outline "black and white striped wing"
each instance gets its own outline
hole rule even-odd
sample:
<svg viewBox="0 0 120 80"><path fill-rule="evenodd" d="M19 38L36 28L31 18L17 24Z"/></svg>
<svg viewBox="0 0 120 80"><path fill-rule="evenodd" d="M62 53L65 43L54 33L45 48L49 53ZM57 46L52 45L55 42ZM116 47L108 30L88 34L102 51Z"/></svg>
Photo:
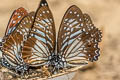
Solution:
<svg viewBox="0 0 120 80"><path fill-rule="evenodd" d="M98 44L101 40L101 31L96 28L92 22L88 14L83 14L79 8L76 6L74 5L70 7L67 11L63 18L59 31L58 36L58 41L57 46L58 50L58 54L61 54L63 58L65 58L66 61L69 66L78 66L82 63L84 63L84 61L96 61L98 58L100 49L98 48Z"/></svg>
<svg viewBox="0 0 120 80"><path fill-rule="evenodd" d="M26 40L28 33L29 35L29 30L31 29L32 23L34 19L33 20L34 15L33 11L32 13L30 13L23 18L20 23L16 25L16 29L12 32L11 31L10 35L4 37L3 40L1 49L2 53L2 59L3 57L2 65L10 69L14 69L23 64L24 63L22 58L21 51L21 47L23 46L23 42ZM17 72L17 69L16 70Z"/></svg>
<svg viewBox="0 0 120 80"><path fill-rule="evenodd" d="M45 65L48 60L48 56L52 55L50 54L54 52L55 48L56 38L54 22L52 14L50 10L46 1L47 0L41 0L40 5L36 12L35 17L35 19L34 24L28 39L27 40L24 44L24 46L22 50L22 55L25 62L32 66L38 66Z"/></svg>

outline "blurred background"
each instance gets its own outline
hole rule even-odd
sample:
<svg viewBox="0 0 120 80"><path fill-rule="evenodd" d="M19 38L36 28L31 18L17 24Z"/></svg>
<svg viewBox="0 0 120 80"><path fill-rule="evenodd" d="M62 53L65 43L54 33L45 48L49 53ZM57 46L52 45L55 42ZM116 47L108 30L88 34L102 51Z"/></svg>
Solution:
<svg viewBox="0 0 120 80"><path fill-rule="evenodd" d="M60 23L65 12L71 5L76 5L81 9L83 13L88 13L91 17L95 26L103 30L103 37L101 45L101 56L100 56L98 61L94 63L93 63L87 67L84 68L77 71L76 75L74 76L72 80L120 80L120 0L47 0L47 1L52 12L55 20L56 30L58 31ZM27 12L34 11L35 11L39 4L40 0L0 0L0 37L3 37L5 32L6 27L8 23L9 19L11 15L14 10L20 7L23 7L29 11Z"/></svg>

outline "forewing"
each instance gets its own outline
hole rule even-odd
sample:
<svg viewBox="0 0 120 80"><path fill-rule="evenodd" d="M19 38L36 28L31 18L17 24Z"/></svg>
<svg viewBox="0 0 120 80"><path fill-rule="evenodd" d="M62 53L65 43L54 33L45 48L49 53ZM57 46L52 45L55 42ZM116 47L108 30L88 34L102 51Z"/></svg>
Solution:
<svg viewBox="0 0 120 80"><path fill-rule="evenodd" d="M102 41L101 40L101 31L96 28L92 22L89 16L90 15L85 14L84 15L81 11L77 6L74 5L72 6L67 10L66 14L65 14L60 27L58 35L58 41L57 46L58 50L58 54L61 54L66 60L68 64L72 66L77 66L78 64L78 66L83 63L88 60L92 61L96 61L98 59L99 53L98 42Z"/></svg>
<svg viewBox="0 0 120 80"><path fill-rule="evenodd" d="M52 55L50 54L54 52L55 48L56 39L54 22L52 14L50 10L46 1L47 0L41 0L40 5L36 12L35 17L34 24L30 33L30 35L26 42L24 44L24 48L23 46L22 52L23 58L25 62L33 66L38 66L46 64L47 60L48 60L48 56Z"/></svg>
<svg viewBox="0 0 120 80"><path fill-rule="evenodd" d="M23 19L22 18L28 14L26 10L23 8L21 7L19 8L13 12L8 24L6 30L5 35L8 35L9 34L16 29L16 25L20 23L19 22Z"/></svg>
<svg viewBox="0 0 120 80"><path fill-rule="evenodd" d="M10 66L14 66L14 67L16 66L24 63L22 57L21 52L21 48L23 45L23 43L26 39L32 26L34 18L34 12L32 12L30 13L23 18L17 26L17 28L9 35L4 37L3 39L2 46L1 48L3 57L2 57L5 61L3 63L4 66L10 68L12 67Z"/></svg>

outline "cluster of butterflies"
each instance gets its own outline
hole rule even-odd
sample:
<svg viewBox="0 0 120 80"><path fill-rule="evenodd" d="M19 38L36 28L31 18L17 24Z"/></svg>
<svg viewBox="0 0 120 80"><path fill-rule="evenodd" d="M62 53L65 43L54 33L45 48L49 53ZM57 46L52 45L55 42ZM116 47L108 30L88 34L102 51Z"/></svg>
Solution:
<svg viewBox="0 0 120 80"><path fill-rule="evenodd" d="M49 70L53 73L63 69L66 68L70 68L79 66L84 64L89 61L94 61L98 60L98 56L100 56L100 50L97 44L101 41L102 35L101 31L97 28L95 27L90 18L88 14L84 13L82 13L80 9L76 6L74 5L69 8L66 12L63 18L59 29L58 36L56 36L55 26L53 17L51 12L46 1L47 0L41 0L40 4L36 12L32 12L28 13L25 9L21 7L14 11L10 19L4 36L1 43L0 49L2 52L2 57L0 60L0 62L2 66L20 73L25 74L31 67L40 68L44 66L47 66Z"/></svg>

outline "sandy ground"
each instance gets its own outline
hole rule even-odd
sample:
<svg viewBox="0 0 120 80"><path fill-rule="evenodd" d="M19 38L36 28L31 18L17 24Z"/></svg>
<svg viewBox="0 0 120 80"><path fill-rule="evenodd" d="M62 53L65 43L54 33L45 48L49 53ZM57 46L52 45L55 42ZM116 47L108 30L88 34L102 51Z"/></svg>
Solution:
<svg viewBox="0 0 120 80"><path fill-rule="evenodd" d="M67 8L73 4L78 6L83 12L88 13L91 17L93 21L96 26L103 29L103 38L101 55L99 59L94 65L90 67L85 69L79 70L73 80L120 80L120 36L120 0L47 0L52 11L54 16L56 27L57 31L58 30L61 20ZM1 0L0 3L0 37L3 37L10 15L11 16L12 11L22 6L23 7L27 9L29 11L34 11L37 7L39 3L40 0Z"/></svg>

